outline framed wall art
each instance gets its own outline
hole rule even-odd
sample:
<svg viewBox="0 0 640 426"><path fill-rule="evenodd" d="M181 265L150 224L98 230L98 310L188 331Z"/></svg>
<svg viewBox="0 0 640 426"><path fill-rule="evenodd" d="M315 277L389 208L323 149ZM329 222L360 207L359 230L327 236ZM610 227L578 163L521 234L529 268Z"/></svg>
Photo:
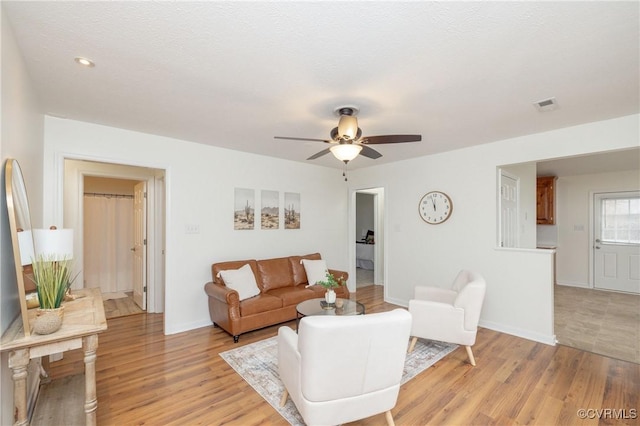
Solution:
<svg viewBox="0 0 640 426"><path fill-rule="evenodd" d="M234 230L254 230L255 203L255 194L253 189L235 188L234 213Z"/></svg>
<svg viewBox="0 0 640 426"><path fill-rule="evenodd" d="M279 206L279 191L261 190L261 229L279 229L279 224L280 211Z"/></svg>
<svg viewBox="0 0 640 426"><path fill-rule="evenodd" d="M301 216L300 211L301 202L299 193L293 193L285 192L284 197L284 229L300 229Z"/></svg>

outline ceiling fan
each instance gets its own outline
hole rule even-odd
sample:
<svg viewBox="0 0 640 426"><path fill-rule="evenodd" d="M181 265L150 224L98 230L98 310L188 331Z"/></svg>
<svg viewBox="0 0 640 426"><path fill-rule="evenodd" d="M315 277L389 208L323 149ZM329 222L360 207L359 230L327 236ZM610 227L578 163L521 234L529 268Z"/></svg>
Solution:
<svg viewBox="0 0 640 426"><path fill-rule="evenodd" d="M362 131L358 126L356 115L358 111L357 107L350 106L338 107L335 111L339 118L338 126L332 129L330 133L331 139L320 139L292 137L275 136L275 139L279 139L309 141L316 141L331 144L331 146L307 158L307 160L314 160L330 152L338 159L342 161L346 164L355 158L360 154L371 159L376 159L383 155L367 145L380 144L412 142L422 141L421 135L394 135L372 136L362 136Z"/></svg>

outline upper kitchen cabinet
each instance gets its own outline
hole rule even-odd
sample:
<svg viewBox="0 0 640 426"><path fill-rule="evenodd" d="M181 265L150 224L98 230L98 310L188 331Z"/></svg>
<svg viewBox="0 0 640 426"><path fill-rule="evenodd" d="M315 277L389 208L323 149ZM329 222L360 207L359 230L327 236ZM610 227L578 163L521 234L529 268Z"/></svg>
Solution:
<svg viewBox="0 0 640 426"><path fill-rule="evenodd" d="M549 176L545 177L537 177L537 225L555 225L555 182L557 178L554 176Z"/></svg>

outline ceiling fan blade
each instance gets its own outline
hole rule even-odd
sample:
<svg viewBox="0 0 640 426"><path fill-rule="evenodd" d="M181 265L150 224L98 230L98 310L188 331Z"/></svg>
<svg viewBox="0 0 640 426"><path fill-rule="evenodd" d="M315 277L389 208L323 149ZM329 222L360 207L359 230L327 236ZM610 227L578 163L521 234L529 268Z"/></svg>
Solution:
<svg viewBox="0 0 640 426"><path fill-rule="evenodd" d="M360 151L360 155L373 159L381 158L382 154L381 154L377 151L365 145L360 145L362 146L362 150Z"/></svg>
<svg viewBox="0 0 640 426"><path fill-rule="evenodd" d="M327 148L309 157L307 160L313 160L325 155L330 152L330 148Z"/></svg>
<svg viewBox="0 0 640 426"><path fill-rule="evenodd" d="M385 135L383 136L368 136L364 137L362 143L371 144L401 143L406 142L414 142L421 141L422 139L421 135Z"/></svg>
<svg viewBox="0 0 640 426"><path fill-rule="evenodd" d="M320 142L331 143L331 141L324 139L305 138L295 137L288 137L274 136L275 139L293 140L308 141L316 141Z"/></svg>

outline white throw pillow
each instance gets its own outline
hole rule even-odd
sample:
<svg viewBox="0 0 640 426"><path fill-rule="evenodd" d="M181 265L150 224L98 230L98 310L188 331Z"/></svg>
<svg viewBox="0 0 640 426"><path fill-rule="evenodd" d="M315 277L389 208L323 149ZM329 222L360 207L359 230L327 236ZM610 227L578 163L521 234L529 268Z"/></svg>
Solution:
<svg viewBox="0 0 640 426"><path fill-rule="evenodd" d="M240 301L250 298L259 294L260 290L257 285L253 272L249 264L247 264L236 270L228 270L220 271L218 275L222 278L226 286L238 292Z"/></svg>
<svg viewBox="0 0 640 426"><path fill-rule="evenodd" d="M305 269L307 275L308 281L308 285L315 285L319 281L325 281L328 271L325 260L318 260L302 259L301 261Z"/></svg>

